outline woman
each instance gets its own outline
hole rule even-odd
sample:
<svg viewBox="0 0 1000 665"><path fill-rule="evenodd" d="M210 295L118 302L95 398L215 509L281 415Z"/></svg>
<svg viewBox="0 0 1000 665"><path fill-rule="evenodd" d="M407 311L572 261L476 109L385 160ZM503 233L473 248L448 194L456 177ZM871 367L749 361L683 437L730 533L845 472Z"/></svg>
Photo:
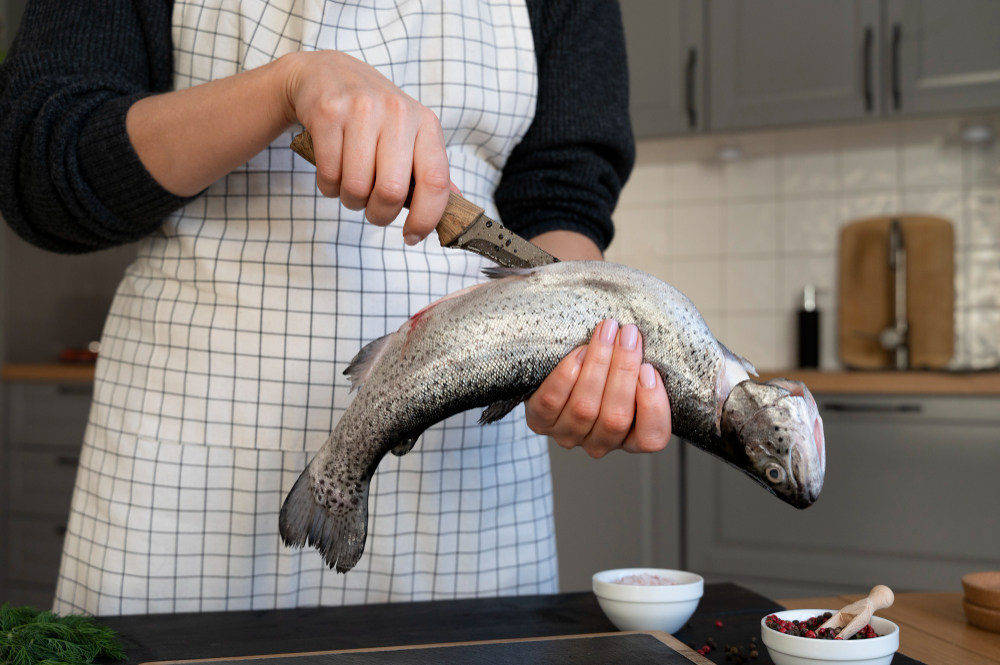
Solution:
<svg viewBox="0 0 1000 665"><path fill-rule="evenodd" d="M138 257L120 284L106 324L57 590L56 610L114 614L247 609L548 592L558 589L546 434L598 457L619 446L634 452L660 450L670 435L666 390L650 366L641 364L641 341L634 327L603 322L588 347L567 357L525 406L500 423L480 428L473 413L456 416L427 431L410 455L384 459L371 485L369 538L362 562L346 576L326 570L316 552L285 550L276 533L281 500L351 400L341 370L363 344L394 329L426 303L477 281L482 260L426 242L453 187L561 259L599 258L612 233L610 213L633 160L620 18L615 3L525 0L367 0L146 0L72 4L36 0L30 6L2 74L0 193L4 216L21 237L56 252L82 252L138 240ZM318 169L293 156L287 144L302 125L314 135ZM411 173L417 184L406 221L389 225L399 216Z"/></svg>

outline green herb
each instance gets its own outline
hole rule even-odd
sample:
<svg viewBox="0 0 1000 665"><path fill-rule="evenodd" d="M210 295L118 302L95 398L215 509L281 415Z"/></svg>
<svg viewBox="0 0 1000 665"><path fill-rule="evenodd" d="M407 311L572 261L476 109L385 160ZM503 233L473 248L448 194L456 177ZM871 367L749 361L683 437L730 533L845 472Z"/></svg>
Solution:
<svg viewBox="0 0 1000 665"><path fill-rule="evenodd" d="M124 648L111 629L98 625L89 617L77 615L61 617L51 612L42 612L30 607L15 608L6 603L0 607L0 665L83 665L91 663L99 656L120 660L126 659Z"/></svg>

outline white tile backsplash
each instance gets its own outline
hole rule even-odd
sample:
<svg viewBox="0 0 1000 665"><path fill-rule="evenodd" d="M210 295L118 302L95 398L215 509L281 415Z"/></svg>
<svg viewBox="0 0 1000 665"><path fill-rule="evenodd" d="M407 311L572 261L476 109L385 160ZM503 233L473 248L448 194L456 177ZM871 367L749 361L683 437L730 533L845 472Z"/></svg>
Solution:
<svg viewBox="0 0 1000 665"><path fill-rule="evenodd" d="M785 364L784 354L778 350L787 347L787 332L781 322L785 318L777 314L745 314L740 313L728 315L727 338L721 341L737 353L745 357L758 369L774 368Z"/></svg>
<svg viewBox="0 0 1000 665"><path fill-rule="evenodd" d="M703 205L679 205L673 208L671 218L672 256L682 258L701 256L715 257L721 253L722 243L722 205L718 203L710 203Z"/></svg>
<svg viewBox="0 0 1000 665"><path fill-rule="evenodd" d="M994 249L973 249L968 256L969 261L968 270L968 302L971 307L979 307L1000 308L1000 250Z"/></svg>
<svg viewBox="0 0 1000 665"><path fill-rule="evenodd" d="M726 254L731 256L776 254L778 250L778 232L777 207L773 200L757 202L733 202L726 205L724 213L723 240Z"/></svg>
<svg viewBox="0 0 1000 665"><path fill-rule="evenodd" d="M731 258L724 261L725 279L725 296L724 305L727 312L751 313L758 312L777 312L777 265L773 258L767 258Z"/></svg>
<svg viewBox="0 0 1000 665"><path fill-rule="evenodd" d="M723 193L723 170L720 164L708 161L694 161L671 164L668 173L668 190L672 200L677 202L694 201L719 201Z"/></svg>
<svg viewBox="0 0 1000 665"><path fill-rule="evenodd" d="M969 222L969 244L975 248L995 247L1000 245L1000 187L990 187L974 186L969 192L967 200L967 206Z"/></svg>
<svg viewBox="0 0 1000 665"><path fill-rule="evenodd" d="M953 221L956 235L956 367L985 367L1000 362L1000 116L964 117L648 141L639 143L639 162L615 212L616 236L607 259L632 265L668 281L693 300L718 338L763 369L793 367L798 359L794 333L805 284L821 288L821 367L838 368L836 296L839 231L844 224L858 218L895 213L934 214ZM988 145L966 145L961 142L961 128L972 122L989 124L999 136ZM739 147L742 159L720 163L717 156L721 147Z"/></svg>
<svg viewBox="0 0 1000 665"><path fill-rule="evenodd" d="M748 157L726 165L724 171L725 194L730 199L752 198L773 198L776 192L778 167L777 159L773 155L761 157Z"/></svg>
<svg viewBox="0 0 1000 665"><path fill-rule="evenodd" d="M832 194L838 190L838 179L837 155L834 151L827 153L813 153L786 155L781 158L781 192L788 197L796 197L805 195Z"/></svg>
<svg viewBox="0 0 1000 665"><path fill-rule="evenodd" d="M814 285L817 289L817 306L822 311L828 310L836 304L835 296L837 283L837 259L833 256L801 257L787 254L779 260L778 281L777 309L784 311L796 311L802 307L805 285Z"/></svg>
<svg viewBox="0 0 1000 665"><path fill-rule="evenodd" d="M845 191L861 191L897 188L899 184L899 162L897 150L893 147L882 147L878 148L844 150L841 157L841 188Z"/></svg>
<svg viewBox="0 0 1000 665"><path fill-rule="evenodd" d="M722 310L723 260L719 257L713 259L677 260L672 263L672 284L692 301L697 308L704 312L718 312Z"/></svg>
<svg viewBox="0 0 1000 665"><path fill-rule="evenodd" d="M900 196L895 190L879 192L845 194L840 198L838 218L842 224L852 220L885 215L900 211Z"/></svg>
<svg viewBox="0 0 1000 665"><path fill-rule="evenodd" d="M959 187L908 189L903 191L902 212L939 216L952 222L956 247L964 247L967 242L967 216L965 212L963 189Z"/></svg>
<svg viewBox="0 0 1000 665"><path fill-rule="evenodd" d="M839 214L838 200L833 197L811 199L790 199L782 201L780 216L780 247L784 253L816 253L829 254L836 248L838 240L838 232L842 219Z"/></svg>

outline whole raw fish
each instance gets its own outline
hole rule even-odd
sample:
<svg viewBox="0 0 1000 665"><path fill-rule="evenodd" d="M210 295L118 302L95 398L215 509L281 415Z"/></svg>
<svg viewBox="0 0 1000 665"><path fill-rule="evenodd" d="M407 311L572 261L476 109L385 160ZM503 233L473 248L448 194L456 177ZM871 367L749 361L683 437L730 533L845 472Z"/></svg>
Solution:
<svg viewBox="0 0 1000 665"><path fill-rule="evenodd" d="M644 359L661 374L669 395L674 433L747 474L770 492L800 509L812 504L820 493L826 468L822 422L811 394L802 383L780 379L758 384L747 377L754 367L717 341L690 300L673 287L643 272L611 263L574 261L527 269L489 268L484 272L494 280L449 295L418 312L397 331L364 346L344 372L360 390L330 436L297 481L280 510L280 533L287 546L315 545L330 566L346 573L360 560L366 542L368 486L379 463L388 451L406 455L424 430L447 417L472 408L488 406L480 421L497 421L530 395L569 351L588 342L596 326L606 318L636 325L642 334Z"/></svg>

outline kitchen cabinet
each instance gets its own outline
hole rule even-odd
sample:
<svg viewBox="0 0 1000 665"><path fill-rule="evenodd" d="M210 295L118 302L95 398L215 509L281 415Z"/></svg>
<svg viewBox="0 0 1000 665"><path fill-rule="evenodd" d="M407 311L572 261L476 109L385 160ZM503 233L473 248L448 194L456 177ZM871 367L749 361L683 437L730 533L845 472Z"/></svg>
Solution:
<svg viewBox="0 0 1000 665"><path fill-rule="evenodd" d="M686 456L687 566L710 580L727 579L776 598L862 592L881 582L897 590L957 590L963 573L1000 568L1000 486L995 479L1000 463L1000 397L935 397L829 395L816 397L824 420L827 448L826 482L818 502L802 512L777 500L741 474L699 453Z"/></svg>
<svg viewBox="0 0 1000 665"><path fill-rule="evenodd" d="M617 450L598 460L592 459L581 449L565 450L550 442L550 455L557 548L559 555L560 588L561 592L590 591L592 574L603 570L625 567L681 568L681 484L680 442L674 439L664 451L650 455L636 455Z"/></svg>
<svg viewBox="0 0 1000 665"><path fill-rule="evenodd" d="M629 62L630 110L634 133L637 138L681 134L705 128L704 88L705 56L703 45L704 0L620 0Z"/></svg>
<svg viewBox="0 0 1000 665"><path fill-rule="evenodd" d="M977 111L1000 108L1000 4L992 0L762 0L752 3L737 0L645 2L641 0L621 0L629 60L632 121L637 138L674 135L697 131L724 131L821 123L859 121L895 116Z"/></svg>
<svg viewBox="0 0 1000 665"><path fill-rule="evenodd" d="M32 604L45 608L52 604L63 542L69 515L69 507L93 390L90 383L8 382L3 385L6 399L3 420L5 445L0 451L0 492L4 509L0 526L4 534L0 551L3 562L2 587L3 599L16 604Z"/></svg>
<svg viewBox="0 0 1000 665"><path fill-rule="evenodd" d="M907 115L937 112L964 111L994 108L1000 105L1000 5L993 0L888 0L886 26L888 95L887 106L890 113Z"/></svg>
<svg viewBox="0 0 1000 665"><path fill-rule="evenodd" d="M879 84L879 0L772 0L750 3L733 0L715 0L709 4L709 109L711 130L729 130L781 125L862 119L876 116L880 113Z"/></svg>
<svg viewBox="0 0 1000 665"><path fill-rule="evenodd" d="M23 15L26 4L26 0L4 0L0 5L0 55L8 50L13 40Z"/></svg>

